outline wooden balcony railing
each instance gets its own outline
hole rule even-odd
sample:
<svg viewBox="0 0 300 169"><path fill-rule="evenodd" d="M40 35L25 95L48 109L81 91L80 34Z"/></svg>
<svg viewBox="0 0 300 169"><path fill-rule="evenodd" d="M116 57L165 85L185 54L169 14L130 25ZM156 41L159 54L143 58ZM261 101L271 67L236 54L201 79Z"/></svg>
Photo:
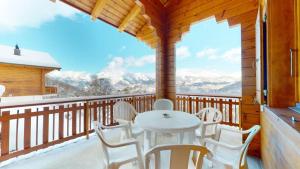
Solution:
<svg viewBox="0 0 300 169"><path fill-rule="evenodd" d="M0 103L0 126L1 130L0 147L0 161L2 161L25 154L57 144L83 136L88 136L93 131L92 122L94 120L101 122L105 125L113 125L113 106L115 102L122 100L129 102L136 108L137 112L142 112L151 110L156 97L152 94L144 94L142 95L128 95L116 96L94 97L86 97L62 99L50 99L33 102L11 103ZM225 124L238 125L239 121L239 97L230 97L195 95L191 95L177 94L177 100L176 109L192 113L197 111L204 107L212 106L222 109Z"/></svg>
<svg viewBox="0 0 300 169"><path fill-rule="evenodd" d="M237 96L212 95L207 95L187 94L177 94L176 99L177 104L176 105L176 109L182 111L191 113L195 113L204 108L209 107L213 107L219 109L223 114L223 122L221 123L234 126L240 126L240 121L241 115L240 117L241 107L241 97Z"/></svg>

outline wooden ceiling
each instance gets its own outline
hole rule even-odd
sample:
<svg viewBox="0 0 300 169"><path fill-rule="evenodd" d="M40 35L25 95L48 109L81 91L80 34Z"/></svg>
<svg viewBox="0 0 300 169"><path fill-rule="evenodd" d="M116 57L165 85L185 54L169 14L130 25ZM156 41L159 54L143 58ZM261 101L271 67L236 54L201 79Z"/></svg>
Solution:
<svg viewBox="0 0 300 169"><path fill-rule="evenodd" d="M93 20L99 19L115 27L120 31L124 31L136 37L153 48L155 48L163 36L169 37L170 41L175 43L181 39L182 35L190 29L191 24L195 23L210 17L215 17L217 22L227 20L230 26L242 23L255 21L258 7L258 0L138 0L64 0L60 0L90 15Z"/></svg>

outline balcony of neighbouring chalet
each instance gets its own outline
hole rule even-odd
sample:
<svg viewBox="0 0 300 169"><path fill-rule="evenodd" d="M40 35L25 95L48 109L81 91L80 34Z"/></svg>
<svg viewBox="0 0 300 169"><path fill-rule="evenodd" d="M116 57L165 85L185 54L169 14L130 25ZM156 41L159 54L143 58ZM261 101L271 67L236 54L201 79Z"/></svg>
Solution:
<svg viewBox="0 0 300 169"><path fill-rule="evenodd" d="M245 152L232 152L221 148L215 155L230 163L234 163L236 168L242 167L251 169L262 168L270 169L277 168L300 169L300 121L300 115L295 111L300 100L299 73L299 62L300 18L300 4L299 0L191 0L60 0L63 2L91 16L92 20L100 20L111 25L120 31L130 34L156 50L156 92L151 94L121 95L46 99L41 101L29 101L0 103L0 127L1 131L0 144L0 166L5 169L31 169L56 168L89 169L105 167L103 149L95 132L94 121L102 125L105 137L115 143L119 136L120 130L107 131L109 127L117 126L114 106L117 102L124 101L130 104L137 111L137 118L145 112L153 110L155 101L163 98L171 101L174 110L184 112L191 116L205 108L211 107L221 112L221 120L218 125L222 129L217 140L224 145L228 144L241 146L248 144L251 136L251 144L244 149L247 153L247 157L239 163L233 158ZM239 25L241 30L241 57L242 91L241 96L208 95L176 93L176 59L175 44L181 40L182 36L190 30L191 25L212 17L218 22L226 21L231 26ZM154 139L156 144L177 144L177 135L165 134L158 137L147 136L136 138L141 144L145 145L145 138ZM203 162L203 168L220 168L207 158ZM250 134L246 137L243 133L251 132L254 126L262 128L255 136ZM137 168L137 162L120 167L127 168ZM56 89L46 87L46 92L56 92ZM183 142L188 141L188 137L184 135L179 140ZM117 158L126 156L128 152L117 154ZM181 120L175 124L182 124ZM202 121L208 120L206 116ZM228 132L233 130L237 132Z"/></svg>

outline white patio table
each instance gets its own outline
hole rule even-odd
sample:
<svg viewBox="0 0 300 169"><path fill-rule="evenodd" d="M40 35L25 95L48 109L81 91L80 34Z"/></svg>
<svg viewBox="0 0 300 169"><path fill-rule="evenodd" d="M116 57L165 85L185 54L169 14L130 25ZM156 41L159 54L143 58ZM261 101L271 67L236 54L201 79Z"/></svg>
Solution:
<svg viewBox="0 0 300 169"><path fill-rule="evenodd" d="M160 133L179 133L180 135L180 143L184 142L183 141L184 133L189 133L190 135L188 141L190 143L192 143L195 137L195 131L199 126L201 122L200 121L197 117L188 113L179 111L161 110L156 110L152 111L148 111L143 113L138 114L136 118L135 119L135 124L139 127L140 127L145 130L144 137L144 151L148 150L152 144L151 143L151 133L155 132Z"/></svg>

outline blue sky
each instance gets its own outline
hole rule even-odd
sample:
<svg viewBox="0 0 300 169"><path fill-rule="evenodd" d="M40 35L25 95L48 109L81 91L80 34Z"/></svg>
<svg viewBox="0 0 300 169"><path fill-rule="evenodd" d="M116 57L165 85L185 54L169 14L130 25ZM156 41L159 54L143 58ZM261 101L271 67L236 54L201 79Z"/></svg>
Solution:
<svg viewBox="0 0 300 169"><path fill-rule="evenodd" d="M154 57L155 51L133 37L125 33L121 33L111 26L100 21L92 21L89 16L73 9L59 2L55 4L47 0L42 2L39 0L25 0L21 2L17 0L5 0L0 2L0 44L11 45L18 43L20 47L35 50L48 52L62 65L62 71L75 71L93 73L97 73L110 68L122 67L122 71L140 73L154 73L155 69ZM192 72L204 73L207 72L215 72L215 74L220 74L225 73L240 76L240 27L229 28L227 22L217 24L213 18L191 26L191 30L183 36L182 41L176 44L177 52L177 71L179 75L183 73ZM8 9L15 6L16 3L21 3L14 12ZM34 2L35 6L27 5Z"/></svg>

